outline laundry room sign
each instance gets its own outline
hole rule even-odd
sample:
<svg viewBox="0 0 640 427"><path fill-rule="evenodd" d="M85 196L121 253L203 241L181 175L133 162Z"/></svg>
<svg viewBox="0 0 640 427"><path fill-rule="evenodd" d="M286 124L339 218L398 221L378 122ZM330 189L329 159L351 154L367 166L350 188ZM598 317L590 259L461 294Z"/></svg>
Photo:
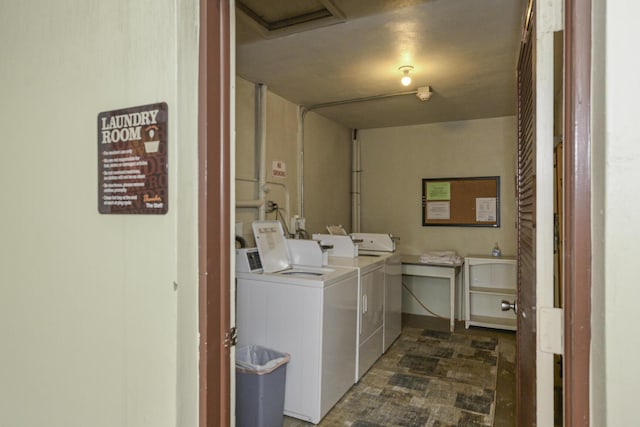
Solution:
<svg viewBox="0 0 640 427"><path fill-rule="evenodd" d="M166 102L98 113L98 211L103 214L165 214L168 210L168 194L167 127L168 111Z"/></svg>

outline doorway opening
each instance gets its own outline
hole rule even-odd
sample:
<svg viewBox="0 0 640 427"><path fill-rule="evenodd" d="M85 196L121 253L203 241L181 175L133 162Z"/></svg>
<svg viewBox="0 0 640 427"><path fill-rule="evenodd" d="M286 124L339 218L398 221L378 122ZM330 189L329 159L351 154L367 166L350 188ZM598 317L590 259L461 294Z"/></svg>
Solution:
<svg viewBox="0 0 640 427"><path fill-rule="evenodd" d="M555 275L558 279L556 283L555 292L555 302L558 307L563 307L564 303L564 295L561 289L566 288L567 284L562 284L559 278L565 273L560 270L563 264L562 259L562 252L561 254L562 243L563 242L559 241L557 246L558 250L558 256L554 262L556 264L558 271L556 275ZM285 184L279 182L280 185L273 185L271 190L275 192L281 192L284 199L286 194L288 198L295 200L291 205L299 204L303 204L301 200L296 200L295 199L299 195L291 195L295 192L295 188L290 188ZM557 197L553 199L555 199L557 208L560 209L557 213L558 214L557 221L558 236L562 236L562 216L563 212L560 208L562 208L562 204L558 203L559 198ZM247 185L255 188L255 184L257 183L257 179L252 178L244 183L246 184L238 184L240 186ZM257 164L261 161L260 157L256 153L253 157L249 163ZM281 105L280 101L277 101L280 109L279 114L286 113L287 107ZM557 191L556 194L560 194L561 193L560 189L562 188L562 180L558 179ZM558 399L556 399L555 409L556 407L556 413L561 413L559 410L561 406L558 402ZM261 198L255 192L256 196L254 200L256 204L260 203ZM558 148L560 149L556 149L558 158L562 158L561 152L562 148ZM558 367L557 374L558 378L564 373ZM556 364L557 367L562 366L562 360L558 359L559 363ZM252 121L251 123L247 123L248 127L252 127L255 123ZM296 143L296 141L289 139L286 143ZM559 107L560 111L565 103L561 102ZM560 123L559 126L563 128L562 121L556 121L556 123ZM291 216L293 208L289 208L291 209L287 214ZM562 389L561 386L558 390L560 395L562 394ZM301 174L305 172L299 171L295 171L296 174ZM292 123L284 123L284 126L290 126ZM295 160L295 157L292 162L288 165L294 164ZM237 132L243 132L239 127ZM562 49L560 55L563 56ZM287 59L283 57L283 62ZM556 174L556 176L562 176L560 172L560 175ZM238 169L241 169L241 166L238 166ZM571 305L566 307L570 309ZM565 171L564 174L570 173ZM560 386L560 384L558 381L557 385ZM281 207L284 203L280 204ZM557 84L556 87L560 87ZM283 125L280 122L279 125ZM274 170L276 170L274 165ZM258 209L259 207L255 208ZM242 233L242 227L241 230Z"/></svg>

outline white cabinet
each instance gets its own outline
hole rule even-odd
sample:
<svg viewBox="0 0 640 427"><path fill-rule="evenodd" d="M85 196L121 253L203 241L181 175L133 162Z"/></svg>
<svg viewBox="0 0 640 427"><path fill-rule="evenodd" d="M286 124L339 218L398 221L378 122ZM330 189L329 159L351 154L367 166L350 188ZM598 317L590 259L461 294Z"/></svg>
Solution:
<svg viewBox="0 0 640 427"><path fill-rule="evenodd" d="M465 291L465 327L473 326L471 325L512 330L516 330L516 315L512 309L504 313L501 309L501 300L508 300L511 304L517 297L517 278L516 259L512 256L495 257L491 256L470 256L465 258L464 273Z"/></svg>

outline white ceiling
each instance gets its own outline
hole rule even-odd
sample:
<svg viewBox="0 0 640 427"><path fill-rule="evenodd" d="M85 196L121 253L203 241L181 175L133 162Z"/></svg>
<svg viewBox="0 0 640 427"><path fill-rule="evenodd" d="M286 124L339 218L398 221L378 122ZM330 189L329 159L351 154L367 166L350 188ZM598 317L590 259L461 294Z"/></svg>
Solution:
<svg viewBox="0 0 640 427"><path fill-rule="evenodd" d="M336 14L332 22L325 22L314 28L302 25L268 32L237 7L237 72L239 76L253 82L265 83L269 90L294 103L306 106L403 92L427 85L432 86L433 96L429 102L422 102L413 94L316 109L316 112L349 127L360 129L495 117L515 114L515 69L520 40L520 30L525 0L240 0L267 21L275 21L291 15L326 7ZM400 84L401 73L397 68L404 65L413 65L412 84L407 88Z"/></svg>

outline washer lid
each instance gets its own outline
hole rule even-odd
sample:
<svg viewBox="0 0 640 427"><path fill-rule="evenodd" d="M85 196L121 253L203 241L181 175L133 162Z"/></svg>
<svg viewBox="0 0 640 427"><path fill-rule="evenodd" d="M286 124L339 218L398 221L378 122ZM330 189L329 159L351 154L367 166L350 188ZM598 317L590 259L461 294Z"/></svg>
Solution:
<svg viewBox="0 0 640 427"><path fill-rule="evenodd" d="M292 267L282 226L279 221L253 221L252 226L257 247L262 262L263 272L270 273L279 271Z"/></svg>

